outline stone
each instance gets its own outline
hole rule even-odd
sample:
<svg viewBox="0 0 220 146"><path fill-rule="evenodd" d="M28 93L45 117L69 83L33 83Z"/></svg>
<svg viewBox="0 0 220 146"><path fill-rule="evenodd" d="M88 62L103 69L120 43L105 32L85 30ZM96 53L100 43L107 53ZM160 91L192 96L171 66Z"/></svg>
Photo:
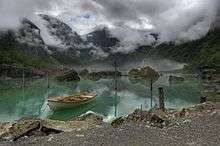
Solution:
<svg viewBox="0 0 220 146"><path fill-rule="evenodd" d="M155 114L152 114L151 117L150 122L153 123L157 123L161 124L165 121L164 120Z"/></svg>
<svg viewBox="0 0 220 146"><path fill-rule="evenodd" d="M83 77L87 77L89 75L89 71L86 69L84 69L78 74Z"/></svg>
<svg viewBox="0 0 220 146"><path fill-rule="evenodd" d="M97 81L101 79L112 78L114 78L116 74L117 77L121 77L122 75L122 73L118 71L117 72L113 71L102 71L98 72L92 72L87 75L88 76L83 76L86 77L91 80L93 81Z"/></svg>
<svg viewBox="0 0 220 146"><path fill-rule="evenodd" d="M16 140L29 134L30 132L40 128L40 120L31 119L31 120L22 119L13 124L12 125L9 129L10 130L6 131L3 135L2 133L1 139L8 140L16 141Z"/></svg>
<svg viewBox="0 0 220 146"><path fill-rule="evenodd" d="M215 104L211 102L207 102L205 103L199 104L194 107L193 110L197 111L201 111L214 110L215 108Z"/></svg>
<svg viewBox="0 0 220 146"><path fill-rule="evenodd" d="M133 69L129 71L129 76L134 76L148 78L155 77L159 77L159 73L150 67L148 65L147 67L141 68Z"/></svg>
<svg viewBox="0 0 220 146"><path fill-rule="evenodd" d="M101 79L101 75L99 73L93 72L94 73L89 73L88 79L92 80L93 81L97 81Z"/></svg>
<svg viewBox="0 0 220 146"><path fill-rule="evenodd" d="M94 124L99 125L103 124L103 117L102 116L97 114L93 112L87 112L87 113L82 115L78 117L73 119L73 121L84 121L89 123L90 124Z"/></svg>
<svg viewBox="0 0 220 146"><path fill-rule="evenodd" d="M180 117L185 117L186 113L186 109L184 107L181 112L179 114Z"/></svg>
<svg viewBox="0 0 220 146"><path fill-rule="evenodd" d="M140 110L142 109L136 109L133 113L127 116L126 121L133 122L139 122L145 120L148 116L149 113L146 111Z"/></svg>
<svg viewBox="0 0 220 146"><path fill-rule="evenodd" d="M123 123L124 125L125 119L122 117L118 117L120 118L114 119L111 123L111 125L115 128L116 128L122 125Z"/></svg>
<svg viewBox="0 0 220 146"><path fill-rule="evenodd" d="M6 122L8 123L4 123L0 124L0 138L3 137L4 137L5 133L8 133L10 128L12 127L12 123Z"/></svg>

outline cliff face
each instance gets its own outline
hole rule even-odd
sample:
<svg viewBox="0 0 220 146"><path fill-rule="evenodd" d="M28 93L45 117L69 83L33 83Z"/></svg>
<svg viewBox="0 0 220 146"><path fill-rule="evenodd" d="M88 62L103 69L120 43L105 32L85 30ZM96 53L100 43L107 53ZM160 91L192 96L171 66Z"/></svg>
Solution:
<svg viewBox="0 0 220 146"><path fill-rule="evenodd" d="M46 15L41 14L39 15L45 22L46 20L46 27L47 27L49 32L55 39L59 39L61 44L66 46L69 47L81 48L86 47L86 44L81 37L68 26L68 25L61 21L56 18Z"/></svg>
<svg viewBox="0 0 220 146"><path fill-rule="evenodd" d="M16 64L20 66L32 66L41 67L47 64L47 62L50 62L50 57L48 53L48 49L40 35L40 29L30 21L28 19L24 19L21 21L21 25L17 30L13 30L1 31L0 34L0 63L3 64L3 63L8 64Z"/></svg>
<svg viewBox="0 0 220 146"><path fill-rule="evenodd" d="M43 46L45 45L43 39L41 38L40 29L33 23L29 20L25 18L23 18L22 22L21 20L21 25L18 31L16 32L15 33L15 40L22 44L24 44L32 46Z"/></svg>
<svg viewBox="0 0 220 146"><path fill-rule="evenodd" d="M102 28L104 29L99 29L94 31L90 33L86 36L88 43L90 43L95 46L100 48L105 52L109 52L112 47L116 46L119 42L120 41L116 38L112 36L111 35L107 28Z"/></svg>

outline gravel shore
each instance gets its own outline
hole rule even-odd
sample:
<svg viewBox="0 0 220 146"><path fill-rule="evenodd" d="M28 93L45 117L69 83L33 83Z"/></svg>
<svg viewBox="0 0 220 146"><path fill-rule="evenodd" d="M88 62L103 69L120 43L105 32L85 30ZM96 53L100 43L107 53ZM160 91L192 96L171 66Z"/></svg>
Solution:
<svg viewBox="0 0 220 146"><path fill-rule="evenodd" d="M54 146L58 145L63 146L81 146L79 145L88 146L126 146L159 145L196 145L201 146L199 145L220 146L220 109L219 107L214 110L208 110L204 112L198 113L186 119L177 126L166 128L160 129L162 128L152 127L142 123L132 123L128 123L124 124L117 128L113 128L109 125L103 125L92 128L85 130L78 130L70 132L65 132L58 134L50 135L43 137L25 137L21 138L17 141L13 142L7 141L0 142L0 146L28 146L32 145L47 146Z"/></svg>

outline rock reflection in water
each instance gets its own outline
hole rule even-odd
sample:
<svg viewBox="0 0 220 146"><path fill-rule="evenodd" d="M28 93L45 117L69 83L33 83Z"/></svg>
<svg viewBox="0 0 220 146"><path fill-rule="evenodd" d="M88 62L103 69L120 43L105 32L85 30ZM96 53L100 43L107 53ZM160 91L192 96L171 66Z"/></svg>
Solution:
<svg viewBox="0 0 220 146"><path fill-rule="evenodd" d="M132 79L128 77L122 77L118 79L118 95L117 100L114 100L114 79L101 79L97 81L92 81L88 79L82 79L80 82L76 83L71 82L67 83L63 82L56 82L50 79L50 88L47 88L46 80L36 80L30 85L24 88L11 88L3 90L0 89L0 121L11 121L19 119L23 117L39 117L56 119L63 120L68 120L74 117L82 114L89 110L90 110L103 115L107 118L114 117L114 106L117 105L117 110L118 116L126 114L132 111L137 108L140 108L141 104L146 103L146 108L150 108L150 91L149 80L137 79ZM165 89L166 97L165 103L167 107L177 107L190 106L199 102L200 94L197 80L187 80L180 84L168 85L170 84L163 84L164 82L168 82L169 75L164 75L157 79L153 79L154 83L153 98L153 102L156 103L157 101L157 88L162 85ZM48 97L63 95L70 95L83 90L95 91L98 95L96 99L93 103L73 109L66 111L54 112L50 110L46 103Z"/></svg>

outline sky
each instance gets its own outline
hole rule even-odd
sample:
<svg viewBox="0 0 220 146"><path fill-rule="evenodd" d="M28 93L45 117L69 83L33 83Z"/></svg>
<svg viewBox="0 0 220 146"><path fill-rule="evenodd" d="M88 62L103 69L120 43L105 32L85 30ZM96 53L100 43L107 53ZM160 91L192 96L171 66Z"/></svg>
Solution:
<svg viewBox="0 0 220 146"><path fill-rule="evenodd" d="M213 21L215 20L220 4L220 0L0 0L0 29L7 28L15 28L19 26L19 20L23 17L27 17L40 27L42 27L42 21L37 16L37 14L42 13L50 15L58 18L69 25L72 29L81 35L84 35L99 28L108 27L112 35L118 38L121 42L121 46L113 49L116 52L129 52L135 49L139 45L145 45L152 44L155 40L149 33L158 33L160 36L158 42L159 43L172 41L181 42L198 39L205 35L208 31ZM47 29L42 28L43 32Z"/></svg>

